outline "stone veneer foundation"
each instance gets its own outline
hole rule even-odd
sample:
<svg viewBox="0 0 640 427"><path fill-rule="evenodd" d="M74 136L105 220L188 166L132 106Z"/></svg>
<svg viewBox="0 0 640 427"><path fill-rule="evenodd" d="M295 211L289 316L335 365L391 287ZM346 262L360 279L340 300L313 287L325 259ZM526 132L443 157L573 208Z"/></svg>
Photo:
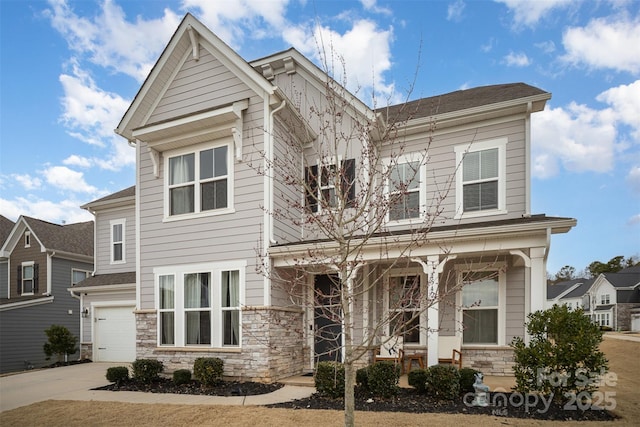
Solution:
<svg viewBox="0 0 640 427"><path fill-rule="evenodd" d="M140 310L136 312L136 357L160 360L164 364L165 372L172 372L178 369L188 369L192 371L195 359L201 357L218 357L224 361L224 377L228 379L264 382L273 382L277 380L302 373L305 362L303 340L303 310L275 308L277 307L245 307L242 312L242 348L185 348L157 347L157 312L153 310Z"/></svg>
<svg viewBox="0 0 640 427"><path fill-rule="evenodd" d="M513 368L515 361L513 349L510 347L484 347L464 348L462 349L463 361L463 367L469 367L482 372L484 375L503 376L510 376L514 375Z"/></svg>

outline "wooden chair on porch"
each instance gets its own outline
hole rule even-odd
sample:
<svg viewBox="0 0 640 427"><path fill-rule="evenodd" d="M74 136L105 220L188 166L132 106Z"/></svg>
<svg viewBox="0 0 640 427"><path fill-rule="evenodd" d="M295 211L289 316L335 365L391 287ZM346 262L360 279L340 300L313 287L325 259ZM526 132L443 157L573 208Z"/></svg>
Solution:
<svg viewBox="0 0 640 427"><path fill-rule="evenodd" d="M457 365L460 370L462 367L462 357L461 348L462 336L438 336L438 362L440 363Z"/></svg>
<svg viewBox="0 0 640 427"><path fill-rule="evenodd" d="M400 364L401 370L401 374L404 374L404 360L403 337L393 336L392 337L386 336L381 336L381 343L380 347L376 349L374 356L374 363L380 361L392 361L397 364Z"/></svg>

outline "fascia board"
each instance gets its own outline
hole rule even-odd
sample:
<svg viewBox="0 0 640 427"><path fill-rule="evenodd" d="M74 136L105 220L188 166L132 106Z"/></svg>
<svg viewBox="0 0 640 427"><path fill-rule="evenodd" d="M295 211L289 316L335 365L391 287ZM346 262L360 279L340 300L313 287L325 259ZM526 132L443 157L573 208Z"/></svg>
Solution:
<svg viewBox="0 0 640 427"><path fill-rule="evenodd" d="M135 196L128 196L126 197L99 202L90 202L79 207L82 209L89 210L91 211L104 210L112 208L116 208L129 205L134 206L135 204Z"/></svg>
<svg viewBox="0 0 640 427"><path fill-rule="evenodd" d="M75 287L71 287L67 288L67 291L91 293L92 292L108 292L113 291L132 290L136 290L136 284L134 283L132 284L123 284L105 285L95 286Z"/></svg>

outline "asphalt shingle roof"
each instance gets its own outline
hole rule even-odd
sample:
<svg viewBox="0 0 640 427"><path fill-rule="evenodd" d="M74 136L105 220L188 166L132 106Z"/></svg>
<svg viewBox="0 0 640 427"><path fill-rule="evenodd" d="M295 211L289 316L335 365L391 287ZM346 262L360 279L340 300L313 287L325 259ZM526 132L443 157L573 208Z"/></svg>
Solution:
<svg viewBox="0 0 640 427"><path fill-rule="evenodd" d="M24 216L22 217L45 248L52 250L56 250L93 257L94 245L94 225L93 221L63 225L56 224L30 217Z"/></svg>
<svg viewBox="0 0 640 427"><path fill-rule="evenodd" d="M107 285L130 284L135 284L136 280L136 272L125 272L123 273L100 274L96 275L87 277L86 279L76 284L74 287L84 287L103 286Z"/></svg>
<svg viewBox="0 0 640 427"><path fill-rule="evenodd" d="M7 218L1 215L0 216L0 247L3 247L2 246L8 237L15 224L14 222Z"/></svg>

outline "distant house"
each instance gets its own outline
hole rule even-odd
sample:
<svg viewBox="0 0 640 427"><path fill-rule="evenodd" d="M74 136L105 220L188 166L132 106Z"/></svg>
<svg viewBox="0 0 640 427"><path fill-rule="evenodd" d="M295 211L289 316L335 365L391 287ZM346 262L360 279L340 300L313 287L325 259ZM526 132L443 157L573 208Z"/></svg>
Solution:
<svg viewBox="0 0 640 427"><path fill-rule="evenodd" d="M136 149L135 234L135 260L127 253L124 265L112 264L104 248L114 251L117 241L108 224L125 216L126 209L101 217L100 200L84 206L96 212L96 276L74 289L90 298L93 285L107 289L130 284L100 279L101 274L131 274L135 261L136 281L135 301L136 357L160 359L169 370L192 367L194 359L205 356L223 358L226 377L272 381L313 369L319 359L342 359L343 326L339 319L322 317L322 307L314 307L314 295L329 293L337 285L330 261L311 262L296 272L304 297L294 302L276 280L261 274L263 268L287 278L297 261L332 244L318 239L313 223L332 202L331 196L341 184L348 210L360 202L354 195L362 192L366 147L371 147L398 179L382 179L376 189L382 199L407 191L406 199L384 217L384 233L365 244L366 256L354 261L354 275L343 283L363 290L353 303L358 313L353 321L359 338L396 334L403 336L405 353L425 355L429 366L438 362L439 337L454 337L460 341L465 364L493 375L510 374L514 351L508 345L514 337L525 337L524 323L528 313L544 308L546 263L552 234L567 233L576 223L575 219L531 214L531 115L542 110L552 94L524 83L511 83L466 89L375 111L347 92L329 90L330 77L293 48L248 63L189 13L184 18L115 130ZM342 133L359 135L341 143L344 157L324 155L308 146L324 131L322 122L310 118L332 97L340 96ZM407 283L417 283L421 290L451 290L439 305L399 308L395 303ZM288 161L307 185L285 186L286 177L257 172L273 158ZM411 235L432 214L441 218L420 247L404 252ZM298 223L267 213L287 211L282 193L300 202L307 222ZM381 137L387 130L403 136L404 154L394 161L396 147ZM410 318L412 323L400 329L383 322L390 318ZM429 211L432 202L449 185L439 213ZM386 123L396 117L406 117L399 130ZM401 180L413 169L417 174L408 184ZM406 268L386 268L402 258ZM298 155L286 155L291 147L302 147ZM356 234L352 242L359 245L363 237ZM372 128L363 125L362 120L371 120ZM420 155L428 150L430 162ZM134 221L126 219L127 231Z"/></svg>
<svg viewBox="0 0 640 427"><path fill-rule="evenodd" d="M128 362L135 360L135 319L134 314L136 295L135 206L135 187L131 187L81 206L95 216L95 272L82 281L73 285L69 290L80 299L81 313L79 319L81 330L81 356L95 361Z"/></svg>
<svg viewBox="0 0 640 427"><path fill-rule="evenodd" d="M626 331L631 330L640 331L640 266L634 266L615 273L602 273L594 280L593 284L583 297L583 305L585 310L595 322L604 327L609 327L614 330Z"/></svg>
<svg viewBox="0 0 640 427"><path fill-rule="evenodd" d="M3 217L0 221L0 230L4 238L0 252L0 373L42 366L53 362L45 360L43 345L47 340L44 330L54 324L66 326L74 336L79 336L78 301L67 291L68 287L86 278L93 269L93 222L60 225L21 215L16 223L6 232L11 222ZM68 356L77 358L77 354Z"/></svg>
<svg viewBox="0 0 640 427"><path fill-rule="evenodd" d="M556 304L559 305L566 305L573 310L583 307L583 297L590 288L593 283L594 279L589 279L579 278L547 285L547 301L546 308L549 308Z"/></svg>

